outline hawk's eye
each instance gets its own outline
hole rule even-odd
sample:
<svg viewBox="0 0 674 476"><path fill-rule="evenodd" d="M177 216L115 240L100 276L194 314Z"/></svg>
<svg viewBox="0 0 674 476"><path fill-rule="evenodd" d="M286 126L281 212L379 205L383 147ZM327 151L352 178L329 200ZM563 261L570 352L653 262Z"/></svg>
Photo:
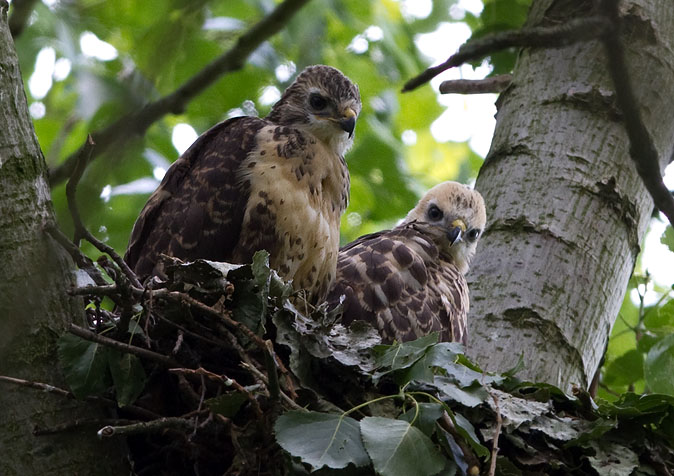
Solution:
<svg viewBox="0 0 674 476"><path fill-rule="evenodd" d="M432 221L438 221L443 218L443 212L435 205L431 205L428 210L427 213L428 218Z"/></svg>
<svg viewBox="0 0 674 476"><path fill-rule="evenodd" d="M324 109L328 104L328 100L319 94L315 93L310 96L309 100L311 107L315 110L319 111Z"/></svg>
<svg viewBox="0 0 674 476"><path fill-rule="evenodd" d="M480 234L480 230L478 229L472 229L468 231L467 236L467 237L469 241L474 241L478 238Z"/></svg>

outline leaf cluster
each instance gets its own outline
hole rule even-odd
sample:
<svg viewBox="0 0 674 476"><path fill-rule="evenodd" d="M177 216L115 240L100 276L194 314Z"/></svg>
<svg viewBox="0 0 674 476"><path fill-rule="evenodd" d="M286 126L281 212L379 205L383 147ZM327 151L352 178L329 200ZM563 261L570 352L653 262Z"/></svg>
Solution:
<svg viewBox="0 0 674 476"><path fill-rule="evenodd" d="M116 335L119 318L91 311L91 327L117 340L134 343L176 360L182 367L170 369L131 351L127 354L68 335L61 339L59 356L73 393L80 398L89 395L115 395L125 417L139 408L161 417L183 416L190 430L177 429L134 437L130 444L137 465L142 466L144 457L156 465L169 452L172 464L165 474L221 474L228 470L248 474L363 474L398 475L475 474L486 469L494 457L497 474L555 474L600 475L661 474L664 468L674 468L674 397L656 394L641 396L628 392L615 402L595 401L582 389L569 396L553 385L518 381L516 368L501 375L488 374L466 358L459 343L438 342L436 333L413 342L382 345L373 327L361 322L345 327L338 321L340 309L312 308L270 269L266 253L258 253L251 265L240 266L202 261L186 264L175 262L169 269L169 279L139 293L131 329L142 327L143 331ZM148 418L135 415L122 428ZM161 447L163 456L150 457Z"/></svg>
<svg viewBox="0 0 674 476"><path fill-rule="evenodd" d="M666 287L654 281L647 270L641 272L639 263L629 283L627 292L609 342L604 366L601 373L600 394L610 400L616 400L624 391L656 392L674 396L674 335L674 302L671 285ZM659 241L674 253L674 232L671 226L667 226Z"/></svg>

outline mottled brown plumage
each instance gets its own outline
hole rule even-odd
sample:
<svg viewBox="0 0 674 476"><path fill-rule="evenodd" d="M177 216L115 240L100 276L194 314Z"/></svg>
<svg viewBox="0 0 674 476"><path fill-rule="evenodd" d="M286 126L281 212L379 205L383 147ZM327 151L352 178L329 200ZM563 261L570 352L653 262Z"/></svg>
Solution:
<svg viewBox="0 0 674 476"><path fill-rule="evenodd" d="M354 126L362 105L357 87L335 68L319 65L306 68L286 90L267 118L237 117L218 124L202 135L169 169L160 186L149 199L134 226L125 259L140 277L163 276L161 253L185 260L201 258L238 263L250 262L255 251L264 249L270 253L270 263L285 279L292 280L296 289L307 289L311 302L323 298L334 277L338 248L340 217L347 205L349 193L349 175L343 156L352 144Z"/></svg>
<svg viewBox="0 0 674 476"><path fill-rule="evenodd" d="M467 271L486 220L485 209L481 194L457 182L445 182L430 189L400 225L392 229L364 236L340 249L337 268L337 277L327 301L333 305L343 300L344 304L342 322L348 324L355 320L362 320L372 323L379 331L385 343L410 341L439 330L441 340L466 343L466 318L469 307L468 288L464 275Z"/></svg>

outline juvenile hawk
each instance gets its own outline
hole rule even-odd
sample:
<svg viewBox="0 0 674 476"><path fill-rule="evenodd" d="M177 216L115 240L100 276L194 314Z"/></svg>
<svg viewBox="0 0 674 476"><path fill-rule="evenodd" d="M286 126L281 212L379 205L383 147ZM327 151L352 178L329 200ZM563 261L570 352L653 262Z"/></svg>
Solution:
<svg viewBox="0 0 674 476"><path fill-rule="evenodd" d="M344 295L343 323L347 325L355 320L369 321L378 329L385 343L409 341L439 330L441 340L466 343L466 318L469 306L468 289L464 275L467 271L486 221L484 202L479 192L457 182L444 182L430 189L398 227L364 236L343 247L339 253L336 281L328 296L328 302L335 305Z"/></svg>
<svg viewBox="0 0 674 476"><path fill-rule="evenodd" d="M163 274L160 253L186 260L201 258L247 264L256 251L264 249L270 253L270 263L285 279L292 280L296 289L307 289L311 301L322 300L334 278L339 242L339 222L349 197L349 175L344 156L352 144L356 119L361 109L361 102L357 86L335 68L318 65L307 67L286 90L266 118L238 117L222 122L206 132L171 166L157 190L152 194L134 225L125 259L141 278Z"/></svg>

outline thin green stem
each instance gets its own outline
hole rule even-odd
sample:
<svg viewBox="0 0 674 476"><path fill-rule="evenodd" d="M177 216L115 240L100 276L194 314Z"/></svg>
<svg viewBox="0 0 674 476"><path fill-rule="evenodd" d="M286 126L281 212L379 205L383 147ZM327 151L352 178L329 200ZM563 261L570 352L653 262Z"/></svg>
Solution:
<svg viewBox="0 0 674 476"><path fill-rule="evenodd" d="M405 395L412 400L414 402L415 406L415 414L413 419L410 423L410 425L413 425L416 421L418 417L420 411L420 407L418 401L410 394Z"/></svg>
<svg viewBox="0 0 674 476"><path fill-rule="evenodd" d="M346 416L364 407L376 402L381 401L388 399L395 398L405 398L404 395L397 394L395 395L389 395L376 398L363 403L356 406L346 411L342 415L342 417Z"/></svg>

